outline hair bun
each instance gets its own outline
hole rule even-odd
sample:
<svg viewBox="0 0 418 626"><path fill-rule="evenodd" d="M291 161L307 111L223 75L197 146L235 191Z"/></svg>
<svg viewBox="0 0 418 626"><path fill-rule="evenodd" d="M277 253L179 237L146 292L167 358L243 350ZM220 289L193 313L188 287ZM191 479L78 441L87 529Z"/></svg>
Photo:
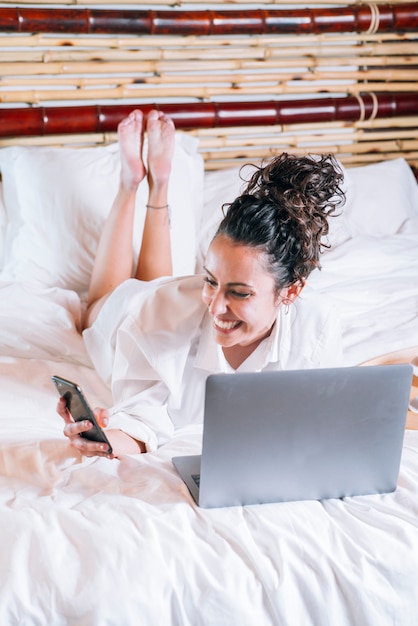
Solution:
<svg viewBox="0 0 418 626"><path fill-rule="evenodd" d="M297 156L284 153L265 164L257 168L250 178L244 191L228 208L216 235L224 233L238 243L258 248L264 251L268 258L270 269L276 276L276 283L279 288L305 280L315 267L320 267L319 256L322 248L327 247L323 242L323 236L328 233L328 217L346 200L341 186L344 179L343 173L336 160L332 155L311 156Z"/></svg>

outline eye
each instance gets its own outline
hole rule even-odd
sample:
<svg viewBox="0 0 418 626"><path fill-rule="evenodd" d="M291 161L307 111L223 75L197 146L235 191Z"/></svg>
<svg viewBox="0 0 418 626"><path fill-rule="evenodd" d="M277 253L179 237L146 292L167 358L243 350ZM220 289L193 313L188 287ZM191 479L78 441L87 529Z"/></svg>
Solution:
<svg viewBox="0 0 418 626"><path fill-rule="evenodd" d="M213 288L216 287L217 282L208 276L207 276L205 277L204 278L204 283Z"/></svg>
<svg viewBox="0 0 418 626"><path fill-rule="evenodd" d="M249 292L241 292L233 290L230 291L230 292L233 297L240 299L244 299L249 298L252 294Z"/></svg>

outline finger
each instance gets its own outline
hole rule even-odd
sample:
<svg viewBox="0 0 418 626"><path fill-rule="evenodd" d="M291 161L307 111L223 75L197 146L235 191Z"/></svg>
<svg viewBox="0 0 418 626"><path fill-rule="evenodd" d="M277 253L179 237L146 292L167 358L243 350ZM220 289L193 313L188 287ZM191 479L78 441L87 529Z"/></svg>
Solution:
<svg viewBox="0 0 418 626"><path fill-rule="evenodd" d="M79 437L71 437L71 445L81 454L88 457L99 456L111 459L115 458L113 454L109 454L107 444L89 441L84 438L77 436Z"/></svg>
<svg viewBox="0 0 418 626"><path fill-rule="evenodd" d="M102 428L106 428L108 426L109 422L109 414L108 410L101 408L95 408L94 411L95 416L98 423Z"/></svg>
<svg viewBox="0 0 418 626"><path fill-rule="evenodd" d="M67 422L65 426L63 431L65 436L70 438L75 437L86 431L90 430L92 427L92 423L88 420L83 420L75 423L73 419L71 422Z"/></svg>
<svg viewBox="0 0 418 626"><path fill-rule="evenodd" d="M61 397L60 398L56 406L56 410L61 417L68 423L69 422L74 422L74 421L67 407L67 406L65 398Z"/></svg>

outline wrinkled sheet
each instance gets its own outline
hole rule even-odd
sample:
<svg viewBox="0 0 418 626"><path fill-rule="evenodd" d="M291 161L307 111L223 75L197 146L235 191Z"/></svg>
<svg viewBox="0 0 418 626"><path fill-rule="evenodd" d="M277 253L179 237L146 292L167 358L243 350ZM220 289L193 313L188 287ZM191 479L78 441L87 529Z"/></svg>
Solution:
<svg viewBox="0 0 418 626"><path fill-rule="evenodd" d="M326 298L332 299L338 306L342 322L344 359L346 365L355 365L385 353L407 348L418 344L418 222L414 232L383 237L358 236L327 252L322 259L322 269L313 273L309 279L309 284Z"/></svg>
<svg viewBox="0 0 418 626"><path fill-rule="evenodd" d="M177 431L173 440L153 454L129 456L117 460L83 459L71 450L62 434L62 423L55 411L57 396L49 377L55 373L79 382L93 406L110 405L110 393L93 370L77 330L81 313L77 295L61 289L34 293L28 286L0 283L0 625L201 626L311 626L416 626L418 611L418 431L406 431L398 487L392 494L313 502L295 502L209 510L198 509L171 463L173 455L200 453L201 427L192 426ZM312 275L311 286L339 303L343 318L345 363L355 364L382 353L418 344L418 237L414 233L382 239L355 238L325 255L322 271Z"/></svg>

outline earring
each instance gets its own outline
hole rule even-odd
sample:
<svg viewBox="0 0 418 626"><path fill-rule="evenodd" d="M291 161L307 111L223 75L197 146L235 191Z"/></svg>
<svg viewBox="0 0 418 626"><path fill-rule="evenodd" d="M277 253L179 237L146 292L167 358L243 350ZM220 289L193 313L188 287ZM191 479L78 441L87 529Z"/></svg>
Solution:
<svg viewBox="0 0 418 626"><path fill-rule="evenodd" d="M289 304L285 303L284 304L284 311L285 315L288 315L289 311Z"/></svg>

